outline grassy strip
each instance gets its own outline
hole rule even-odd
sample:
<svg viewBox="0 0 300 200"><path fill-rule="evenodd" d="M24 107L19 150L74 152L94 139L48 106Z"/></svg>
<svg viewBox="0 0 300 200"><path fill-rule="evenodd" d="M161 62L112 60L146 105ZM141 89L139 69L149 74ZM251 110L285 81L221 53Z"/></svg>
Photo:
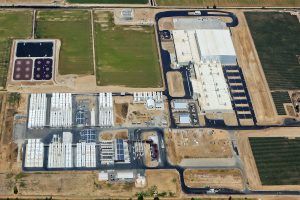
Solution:
<svg viewBox="0 0 300 200"><path fill-rule="evenodd" d="M71 11L59 10L49 10L45 11L38 11L37 16L36 38L43 38L60 39L62 44L61 45L59 63L59 73L63 75L68 74L93 74L93 68L92 45L91 22L90 16L90 12L86 10L75 10Z"/></svg>
<svg viewBox="0 0 300 200"><path fill-rule="evenodd" d="M13 39L25 39L30 37L31 36L32 26L32 12L30 11L1 11L0 14L0 88L4 88L6 84L8 68L9 67L10 51Z"/></svg>
<svg viewBox="0 0 300 200"><path fill-rule="evenodd" d="M111 85L118 85L130 87L158 87L162 86L161 76L154 30L153 27L147 26L118 26L114 25L111 13L104 15L101 13L95 13L95 39L97 74L97 84L102 86Z"/></svg>

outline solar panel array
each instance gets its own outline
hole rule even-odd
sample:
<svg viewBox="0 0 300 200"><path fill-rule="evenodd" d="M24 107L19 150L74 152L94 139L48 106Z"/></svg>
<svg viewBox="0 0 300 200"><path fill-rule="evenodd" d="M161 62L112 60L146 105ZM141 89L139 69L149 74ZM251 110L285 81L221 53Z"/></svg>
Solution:
<svg viewBox="0 0 300 200"><path fill-rule="evenodd" d="M116 157L118 161L122 161L125 160L124 151L124 147L123 140L121 139L117 139L116 142L117 147L116 150Z"/></svg>

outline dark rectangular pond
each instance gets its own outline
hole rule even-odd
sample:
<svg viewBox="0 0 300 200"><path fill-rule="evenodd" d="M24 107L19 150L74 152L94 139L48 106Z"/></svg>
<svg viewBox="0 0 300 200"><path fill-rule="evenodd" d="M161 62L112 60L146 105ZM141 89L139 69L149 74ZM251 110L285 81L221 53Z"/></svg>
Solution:
<svg viewBox="0 0 300 200"><path fill-rule="evenodd" d="M13 79L16 80L31 80L32 76L32 71L33 63L32 59L17 59L14 64Z"/></svg>
<svg viewBox="0 0 300 200"><path fill-rule="evenodd" d="M17 45L16 56L19 57L52 57L53 55L53 42L18 42Z"/></svg>
<svg viewBox="0 0 300 200"><path fill-rule="evenodd" d="M50 80L52 77L52 72L53 66L52 68L53 62L53 60L48 58L43 58L39 59L36 59L34 63L34 80Z"/></svg>

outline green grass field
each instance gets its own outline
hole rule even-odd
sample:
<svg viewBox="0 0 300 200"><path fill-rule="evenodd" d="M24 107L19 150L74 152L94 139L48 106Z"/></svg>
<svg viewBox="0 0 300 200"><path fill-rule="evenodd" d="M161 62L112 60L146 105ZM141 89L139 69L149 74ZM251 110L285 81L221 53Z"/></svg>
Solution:
<svg viewBox="0 0 300 200"><path fill-rule="evenodd" d="M256 163L261 181L263 185L299 185L300 183L300 138L292 139L285 138L281 137L253 137L249 138L249 139Z"/></svg>
<svg viewBox="0 0 300 200"><path fill-rule="evenodd" d="M168 6L200 6L205 7L209 6L211 7L215 5L218 6L269 6L300 6L300 1L298 0L157 0L155 1L159 4L157 5Z"/></svg>
<svg viewBox="0 0 300 200"><path fill-rule="evenodd" d="M95 3L112 4L144 4L148 3L148 0L66 0L70 3Z"/></svg>
<svg viewBox="0 0 300 200"><path fill-rule="evenodd" d="M0 11L0 88L4 88L6 84L8 68L9 66L10 52L13 38L14 39L25 39L30 37L31 36L32 26L32 12L30 11Z"/></svg>
<svg viewBox="0 0 300 200"><path fill-rule="evenodd" d="M299 64L300 41L299 37L300 33L300 27L299 22L296 16L293 16L288 13L270 12L246 12L245 14L253 39L268 83L271 90L279 90L300 89L300 62Z"/></svg>
<svg viewBox="0 0 300 200"><path fill-rule="evenodd" d="M70 74L94 74L93 68L92 43L91 23L90 12L86 10L75 10L71 11L59 10L49 10L45 11L38 11L37 15L36 28L36 38L45 38L60 39L62 44L61 45L59 61L59 73L63 75Z"/></svg>
<svg viewBox="0 0 300 200"><path fill-rule="evenodd" d="M105 12L94 12L95 27L95 39L97 74L97 84L102 86L113 85L118 85L132 87L161 87L162 85L161 75L157 49L156 44L155 35L153 27L147 26L115 26L112 19L112 14Z"/></svg>

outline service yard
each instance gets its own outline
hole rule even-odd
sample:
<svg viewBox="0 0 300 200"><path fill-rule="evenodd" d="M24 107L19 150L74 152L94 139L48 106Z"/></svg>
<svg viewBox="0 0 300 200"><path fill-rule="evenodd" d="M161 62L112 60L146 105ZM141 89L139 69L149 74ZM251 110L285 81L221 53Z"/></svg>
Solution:
<svg viewBox="0 0 300 200"><path fill-rule="evenodd" d="M184 172L184 176L185 182L188 186L194 188L205 187L228 188L236 190L240 190L240 191L244 189L242 176L240 171L236 169L213 169L207 170L203 169L186 169Z"/></svg>
<svg viewBox="0 0 300 200"><path fill-rule="evenodd" d="M68 74L87 75L94 74L93 62L92 43L91 15L88 10L74 10L70 11L64 10L47 10L43 11L38 11L36 18L36 30L35 34L37 38L42 38L61 39L61 45L59 61L59 74L64 75Z"/></svg>
<svg viewBox="0 0 300 200"><path fill-rule="evenodd" d="M214 5L218 7L218 6L222 7L223 6L236 6L240 7L255 6L259 7L266 6L300 6L300 2L296 0L156 0L156 1L159 5L166 6L201 6L206 7L208 6L213 7Z"/></svg>
<svg viewBox="0 0 300 200"><path fill-rule="evenodd" d="M171 130L171 132L166 130L164 135L167 148L168 156L170 162L174 164L179 164L184 159L210 158L228 158L232 157L232 153L229 138L228 132L222 130L204 129L186 129L184 130Z"/></svg>
<svg viewBox="0 0 300 200"><path fill-rule="evenodd" d="M113 14L109 12L95 11L94 14L95 39L96 59L97 85L104 86L116 86L139 87L147 87L149 88L162 87L162 80L155 37L154 29L150 26L119 26L114 24Z"/></svg>
<svg viewBox="0 0 300 200"><path fill-rule="evenodd" d="M164 127L168 125L169 121L169 113L166 109L164 110L148 110L143 103L133 103L133 97L131 96L119 96L114 98L115 102L115 107L114 112L116 124L125 127L132 127L136 126L147 127L155 126ZM164 107L167 108L167 104L166 101Z"/></svg>
<svg viewBox="0 0 300 200"><path fill-rule="evenodd" d="M0 25L1 23L0 32L0 90L5 88L10 57L10 52L13 39L25 39L31 37L32 25L32 11L28 10L20 10L16 11L8 10L0 10Z"/></svg>
<svg viewBox="0 0 300 200"><path fill-rule="evenodd" d="M299 151L297 150L299 146L299 130L298 126L293 128L272 128L260 130L244 131L238 131L237 134L238 148L242 159L245 165L245 170L248 180L250 188L257 190L299 190L299 158Z"/></svg>

